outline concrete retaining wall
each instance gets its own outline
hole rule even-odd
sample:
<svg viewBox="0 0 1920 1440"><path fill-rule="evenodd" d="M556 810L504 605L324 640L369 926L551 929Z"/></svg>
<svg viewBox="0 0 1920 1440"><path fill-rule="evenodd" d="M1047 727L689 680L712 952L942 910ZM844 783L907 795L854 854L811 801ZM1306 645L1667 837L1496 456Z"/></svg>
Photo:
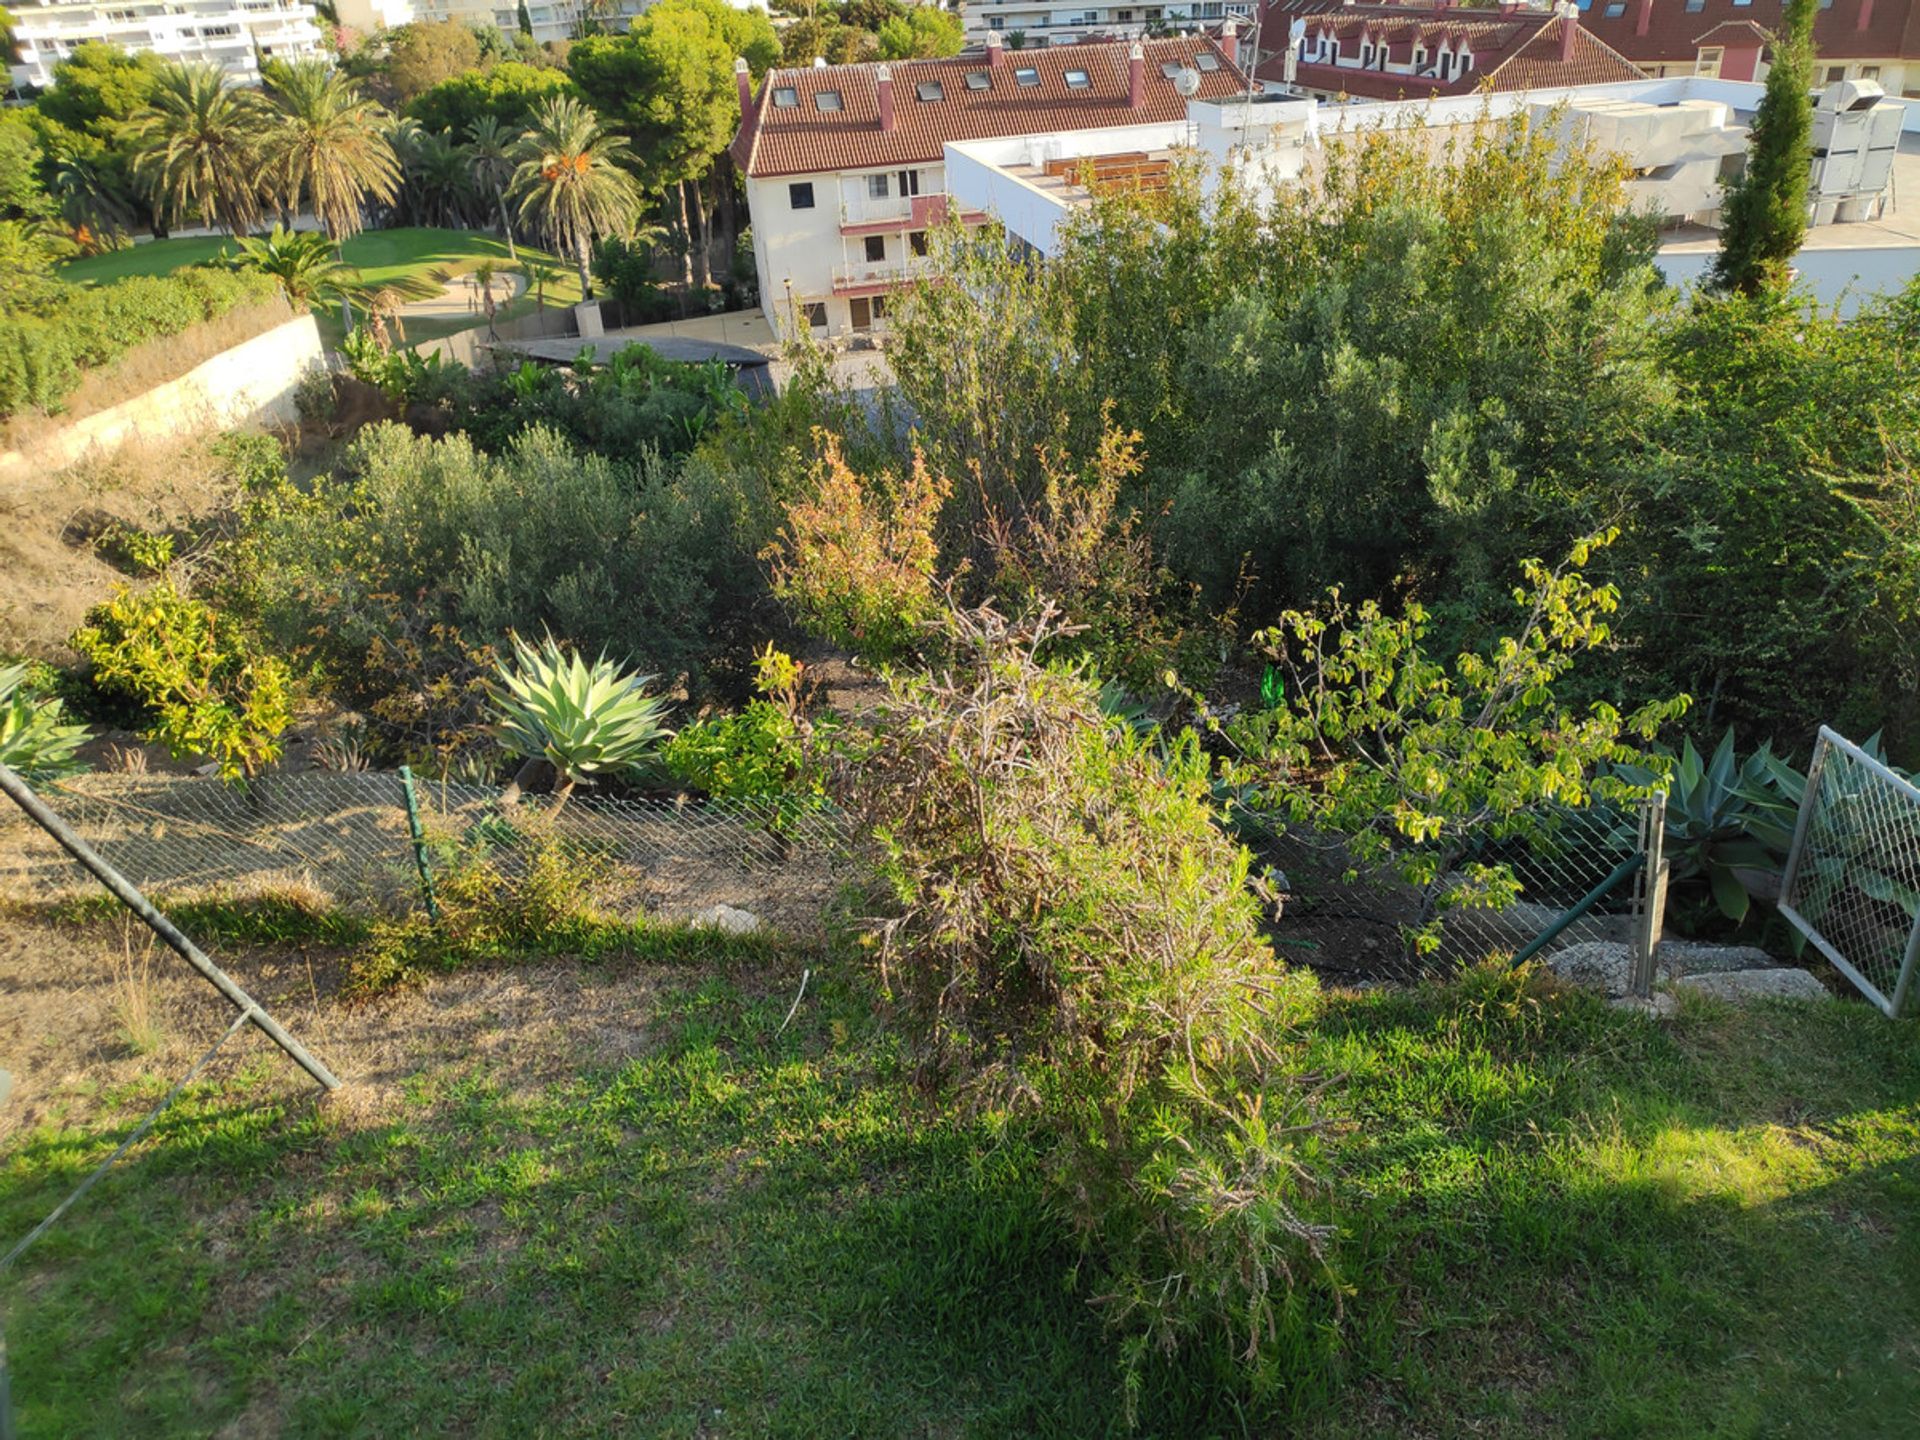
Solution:
<svg viewBox="0 0 1920 1440"><path fill-rule="evenodd" d="M85 417L18 450L0 454L0 479L19 479L64 468L96 449L109 450L134 439L163 439L210 426L235 426L247 423L285 423L295 420L295 395L300 379L310 369L324 364L323 348L314 316L305 314L210 358L182 376L121 404Z"/></svg>

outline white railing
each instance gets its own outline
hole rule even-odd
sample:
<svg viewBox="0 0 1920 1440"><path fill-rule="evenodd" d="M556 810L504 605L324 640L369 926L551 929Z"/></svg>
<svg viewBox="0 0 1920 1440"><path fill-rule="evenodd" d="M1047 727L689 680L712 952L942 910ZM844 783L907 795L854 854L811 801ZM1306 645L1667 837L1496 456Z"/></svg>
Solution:
<svg viewBox="0 0 1920 1440"><path fill-rule="evenodd" d="M901 221L910 217L912 197L889 196L885 198L871 197L863 193L843 194L841 206L841 224L856 224ZM853 182L861 185L863 191L865 182Z"/></svg>

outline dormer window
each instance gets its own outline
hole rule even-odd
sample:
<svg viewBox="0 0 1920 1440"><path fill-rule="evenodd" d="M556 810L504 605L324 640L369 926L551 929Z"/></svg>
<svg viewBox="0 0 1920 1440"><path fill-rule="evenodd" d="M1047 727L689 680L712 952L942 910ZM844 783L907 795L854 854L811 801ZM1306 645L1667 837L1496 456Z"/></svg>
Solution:
<svg viewBox="0 0 1920 1440"><path fill-rule="evenodd" d="M975 71L967 73L965 82L967 89L971 91L986 91L991 89L991 77L987 71Z"/></svg>
<svg viewBox="0 0 1920 1440"><path fill-rule="evenodd" d="M1070 69L1064 72L1064 79L1066 86L1070 89L1084 89L1090 87L1090 78L1087 71L1080 69Z"/></svg>
<svg viewBox="0 0 1920 1440"><path fill-rule="evenodd" d="M797 90L793 87L776 87L773 93L773 105L777 108L797 108L798 104Z"/></svg>
<svg viewBox="0 0 1920 1440"><path fill-rule="evenodd" d="M817 110L821 112L839 112L843 110L843 98L841 92L837 90L822 90L817 92L815 98Z"/></svg>
<svg viewBox="0 0 1920 1440"><path fill-rule="evenodd" d="M1032 67L1020 67L1015 70L1014 74L1016 82L1019 86L1026 87L1037 86L1039 82L1039 75L1037 69Z"/></svg>
<svg viewBox="0 0 1920 1440"><path fill-rule="evenodd" d="M918 99L923 102L935 102L943 100L944 96L943 86L939 81L923 82L916 85L916 94Z"/></svg>

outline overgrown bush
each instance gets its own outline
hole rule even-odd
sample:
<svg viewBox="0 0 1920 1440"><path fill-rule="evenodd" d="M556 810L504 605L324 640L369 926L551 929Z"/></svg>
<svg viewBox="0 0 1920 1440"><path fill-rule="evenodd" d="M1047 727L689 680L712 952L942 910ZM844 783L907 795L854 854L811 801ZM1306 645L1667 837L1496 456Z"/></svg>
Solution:
<svg viewBox="0 0 1920 1440"><path fill-rule="evenodd" d="M1296 1339L1307 1285L1319 1273L1330 1231L1301 1217L1315 1145L1299 1077L1287 1068L1288 1030L1316 1009L1316 981L1279 963L1264 936L1246 850L1224 836L1210 805L1210 765L1191 732L1167 745L1107 719L1089 682L1032 658L1049 639L1048 614L1018 627L988 609L952 617L950 670L895 677L837 791L875 829L876 911L869 934L881 994L912 1040L924 1081L1027 1114L1052 1137L1052 1195L1096 1257L1102 1277L1098 1302L1122 1333L1131 1375L1150 1350L1228 1334L1258 1383L1283 1334Z"/></svg>
<svg viewBox="0 0 1920 1440"><path fill-rule="evenodd" d="M744 666L755 598L763 592L757 564L735 539L739 503L722 476L695 459L674 464L645 454L628 464L579 453L551 430L530 429L494 457L459 435L433 440L388 423L365 430L347 449L337 473L304 489L285 481L254 496L224 567L222 591L288 654L319 669L341 698L376 717L389 750L413 759L479 742L486 722L485 685L508 633L550 634L699 690L713 666Z"/></svg>
<svg viewBox="0 0 1920 1440"><path fill-rule="evenodd" d="M824 782L817 766L808 765L808 742L819 728L802 717L801 667L790 657L769 645L755 660L755 685L761 694L736 713L704 716L681 728L663 752L662 762L674 779L718 799L760 799L775 797L805 806L824 796Z"/></svg>
<svg viewBox="0 0 1920 1440"><path fill-rule="evenodd" d="M820 452L802 496L788 507L786 525L764 555L771 567L774 593L792 610L802 626L873 662L893 659L912 649L938 608L934 577L938 553L933 532L951 483L931 473L917 450L905 479L886 471L866 478L855 474L843 459L838 437L816 432Z"/></svg>
<svg viewBox="0 0 1920 1440"><path fill-rule="evenodd" d="M252 645L236 621L179 589L172 579L163 577L140 590L122 586L110 600L91 609L69 642L89 666L92 683L109 697L138 704L147 718L146 737L166 745L177 758L204 757L216 763L224 779L250 776L280 754L280 737L290 722L290 675L284 663Z"/></svg>
<svg viewBox="0 0 1920 1440"><path fill-rule="evenodd" d="M54 412L79 384L84 371L103 366L132 347L152 339L175 335L245 304L269 302L277 295L277 284L266 277L190 267L165 277L134 277L99 287L60 286L45 303L32 309L0 313L0 417L35 408Z"/></svg>

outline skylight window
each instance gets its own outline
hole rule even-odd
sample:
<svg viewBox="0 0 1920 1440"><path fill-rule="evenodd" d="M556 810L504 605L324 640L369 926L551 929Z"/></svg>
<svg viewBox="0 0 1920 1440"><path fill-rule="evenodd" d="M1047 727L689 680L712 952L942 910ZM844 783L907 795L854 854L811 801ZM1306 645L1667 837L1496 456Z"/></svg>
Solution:
<svg viewBox="0 0 1920 1440"><path fill-rule="evenodd" d="M837 90L821 90L815 94L816 109L821 112L838 112L843 110L843 100L841 92Z"/></svg>
<svg viewBox="0 0 1920 1440"><path fill-rule="evenodd" d="M1081 69L1069 69L1064 72L1064 81L1069 89L1079 89L1090 88L1090 79L1088 73Z"/></svg>
<svg viewBox="0 0 1920 1440"><path fill-rule="evenodd" d="M1200 71L1210 73L1220 70L1220 58L1211 52L1201 52L1195 58L1195 65Z"/></svg>
<svg viewBox="0 0 1920 1440"><path fill-rule="evenodd" d="M938 81L920 82L916 87L916 95L919 100L925 102L932 102L941 101L944 97L943 85Z"/></svg>
<svg viewBox="0 0 1920 1440"><path fill-rule="evenodd" d="M1039 75L1036 68L1028 67L1016 68L1014 73L1017 84L1024 87L1036 86L1039 82Z"/></svg>
<svg viewBox="0 0 1920 1440"><path fill-rule="evenodd" d="M1178 76L1183 67L1177 62L1164 62L1160 67L1160 72L1164 78L1171 80Z"/></svg>
<svg viewBox="0 0 1920 1440"><path fill-rule="evenodd" d="M991 78L988 72L984 71L967 72L965 83L968 90L975 91L985 91L991 89Z"/></svg>
<svg viewBox="0 0 1920 1440"><path fill-rule="evenodd" d="M797 90L792 87L777 87L773 94L773 103L776 108L796 108L798 104Z"/></svg>

